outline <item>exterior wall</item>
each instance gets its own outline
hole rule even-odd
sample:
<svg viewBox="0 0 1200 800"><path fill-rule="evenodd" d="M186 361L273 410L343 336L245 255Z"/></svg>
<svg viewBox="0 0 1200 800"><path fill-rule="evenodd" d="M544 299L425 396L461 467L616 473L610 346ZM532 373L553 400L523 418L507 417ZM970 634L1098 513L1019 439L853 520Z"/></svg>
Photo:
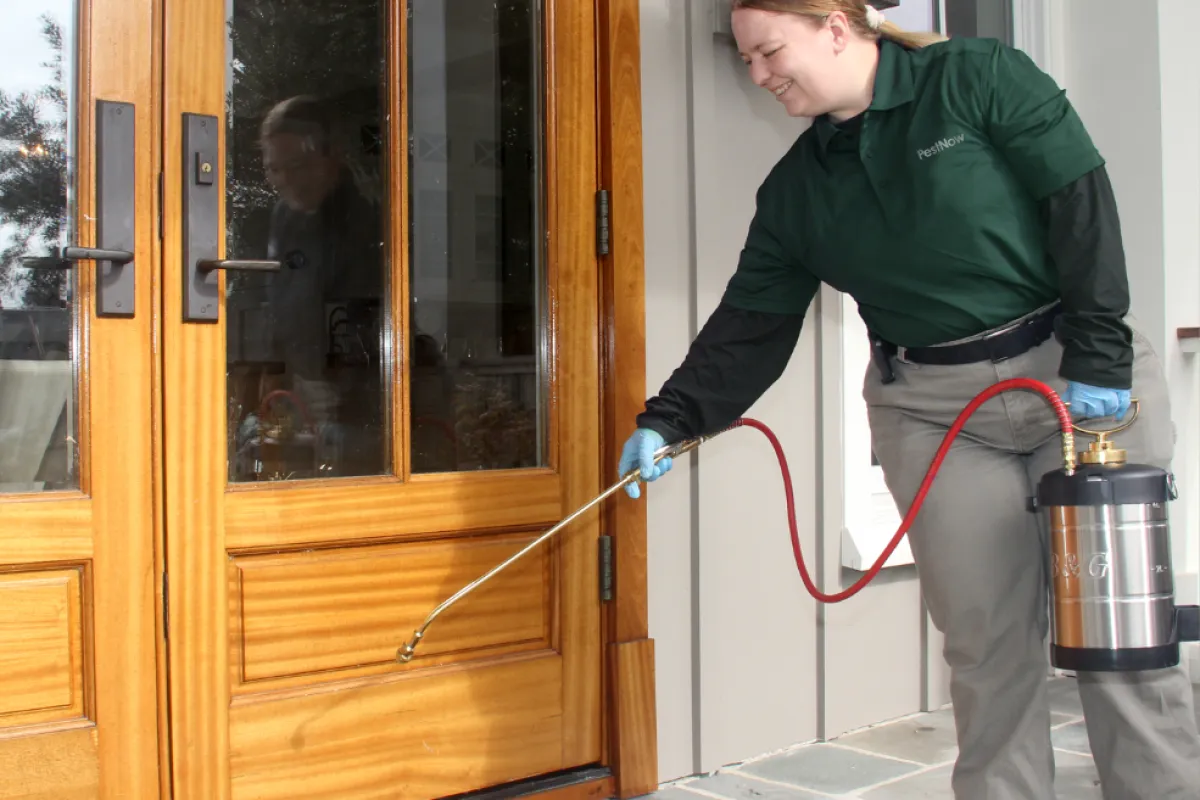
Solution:
<svg viewBox="0 0 1200 800"><path fill-rule="evenodd" d="M816 614L791 570L778 471L753 431L737 431L708 444L648 491L650 627L656 641L661 778L668 779L816 736ZM642 4L648 391L656 390L685 355L688 344L718 300L741 243L759 180L801 128L776 115L767 98L740 84L735 53L714 43L710 3L659 0ZM815 326L809 325L786 375L751 413L771 424L790 455L806 552L813 553L815 524Z"/></svg>
<svg viewBox="0 0 1200 800"><path fill-rule="evenodd" d="M940 705L948 700L939 640L922 609L914 570L900 551L867 590L835 607L820 606L805 591L792 561L780 477L770 446L753 430L737 430L700 448L648 491L650 628L656 644L660 779L667 780ZM1108 160L1122 213L1135 309L1168 367L1179 437L1177 475L1182 495L1173 512L1180 602L1197 602L1200 555L1200 397L1196 359L1178 351L1175 327L1200 325L1200 152L1200 93L1190 78L1187 44L1192 0L1153 0L1147 13L1131 15L1119 0L1014 0L1017 41L1064 85ZM653 393L683 359L689 343L716 304L735 266L760 180L807 123L787 118L767 94L751 84L729 38L717 33L719 0L640 0L644 123L647 387ZM864 419L858 389L866 357L854 303L826 288L811 309L799 344L784 377L748 412L778 433L790 461L803 551L809 568L826 592L846 587L862 574L842 565L856 547L868 568L894 529L885 521L873 532L860 525L853 510L871 501L871 467L861 465ZM920 28L935 0L906 0L888 15L907 27Z"/></svg>

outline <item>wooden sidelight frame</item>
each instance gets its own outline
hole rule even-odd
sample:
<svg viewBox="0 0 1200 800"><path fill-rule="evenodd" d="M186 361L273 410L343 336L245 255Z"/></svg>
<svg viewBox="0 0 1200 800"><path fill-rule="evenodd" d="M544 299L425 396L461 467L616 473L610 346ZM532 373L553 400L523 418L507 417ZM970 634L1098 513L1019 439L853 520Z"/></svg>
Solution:
<svg viewBox="0 0 1200 800"><path fill-rule="evenodd" d="M603 326L602 386L604 405L603 474L613 475L623 442L645 402L645 319L641 81L639 0L598 0L598 74L600 186L608 193L611 234L608 254L602 257L601 321ZM651 792L658 787L657 728L654 643L649 636L647 523L645 502L630 502L620 495L604 508L603 530L613 537L614 597L602 619L607 663L604 702L611 733L609 759L614 772L617 796L627 798Z"/></svg>
<svg viewBox="0 0 1200 800"><path fill-rule="evenodd" d="M645 321L642 126L639 0L597 0L597 75L599 188L607 194L608 252L600 257L603 422L601 475L613 477L622 446L645 402ZM650 793L659 788L654 640L649 637L647 521L645 502L629 502L620 494L608 502L602 512L602 531L613 538L613 598L601 613L604 648L603 704L606 727L604 764L612 775L545 791L533 789L527 794L553 800L595 800L608 797L630 798Z"/></svg>

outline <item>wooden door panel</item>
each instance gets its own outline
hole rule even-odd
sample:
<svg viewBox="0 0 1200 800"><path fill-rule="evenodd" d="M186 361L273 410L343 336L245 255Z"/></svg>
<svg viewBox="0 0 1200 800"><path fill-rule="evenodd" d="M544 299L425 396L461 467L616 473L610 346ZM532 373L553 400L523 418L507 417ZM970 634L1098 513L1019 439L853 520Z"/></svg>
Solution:
<svg viewBox="0 0 1200 800"><path fill-rule="evenodd" d="M327 486L308 484L262 491L261 487L233 489L225 499L226 543L230 549L247 550L333 541L369 541L374 539L425 535L430 532L454 533L459 531L500 529L533 523L550 525L562 516L564 483L561 475L538 471L522 471L512 475L499 472L413 476L403 483L395 479L366 479L332 490Z"/></svg>
<svg viewBox="0 0 1200 800"><path fill-rule="evenodd" d="M68 497L62 498L57 497L51 502L7 502L0 498L0 563L9 565L32 564L62 560L73 561L90 560L93 555L93 524L92 502L86 497Z"/></svg>
<svg viewBox="0 0 1200 800"><path fill-rule="evenodd" d="M440 797L466 786L487 786L514 780L514 764L530 776L563 768L564 716L546 712L545 696L563 692L562 659L548 655L499 659L488 665L444 672L434 681L416 672L315 692L309 690L236 702L230 713L233 796L261 798Z"/></svg>
<svg viewBox="0 0 1200 800"><path fill-rule="evenodd" d="M0 748L0 769L6 777L0 785L0 800L91 800L99 796L100 776L99 749L95 728L90 726L61 729L53 735L53 750L48 750L46 739L40 736L23 736L5 740Z"/></svg>
<svg viewBox="0 0 1200 800"><path fill-rule="evenodd" d="M585 517L440 616L406 665L395 654L436 605L507 557L600 491L600 343L594 224L596 181L595 8L586 3L353 0L166 0L164 59L164 444L174 793L179 799L440 797L601 761L601 650L597 563L598 514ZM206 185L219 199L213 258L271 263L267 274L220 270L217 320L185 321L182 298L189 281L183 196L202 197ZM190 114L217 132L203 152L184 151Z"/></svg>
<svg viewBox="0 0 1200 800"><path fill-rule="evenodd" d="M345 547L262 556L241 556L231 559L231 593L234 599L230 645L235 671L234 694L395 672L396 643L406 640L434 606L536 538L529 534L508 534L396 544ZM549 553L539 548L438 618L439 633L422 652L426 668L495 658L499 654L551 649L552 585Z"/></svg>
<svg viewBox="0 0 1200 800"><path fill-rule="evenodd" d="M0 725L8 727L51 724L80 719L84 716L84 694L85 671L84 651L83 564L69 569L38 569L0 574Z"/></svg>
<svg viewBox="0 0 1200 800"><path fill-rule="evenodd" d="M152 523L151 418L154 125L152 81L153 5L146 0L33 1L0 9L0 87L7 99L0 111L0 189L4 211L0 213L0 776L0 798L153 798L158 796L155 581ZM63 246L120 248L134 255L128 307L116 315L101 313L99 266L92 260L62 261ZM134 218L132 239L99 241L113 218L98 200L102 187L130 189L105 195ZM100 159L101 123L122 131Z"/></svg>

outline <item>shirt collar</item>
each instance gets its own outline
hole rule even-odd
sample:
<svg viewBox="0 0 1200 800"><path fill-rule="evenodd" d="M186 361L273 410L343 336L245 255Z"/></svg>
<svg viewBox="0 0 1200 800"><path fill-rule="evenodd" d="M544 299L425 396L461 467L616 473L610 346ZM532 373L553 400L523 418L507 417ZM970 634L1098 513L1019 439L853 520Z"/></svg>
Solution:
<svg viewBox="0 0 1200 800"><path fill-rule="evenodd" d="M907 50L891 41L884 39L879 42L880 55L877 66L872 99L867 111L880 111L893 109L911 101L915 95L912 63ZM813 123L818 140L823 151L827 148L829 142L838 131L837 126L825 115L816 118Z"/></svg>
<svg viewBox="0 0 1200 800"><path fill-rule="evenodd" d="M870 110L890 110L909 102L914 98L914 87L913 70L910 53L902 47L888 40L882 40L880 44L880 56L876 74L873 97Z"/></svg>

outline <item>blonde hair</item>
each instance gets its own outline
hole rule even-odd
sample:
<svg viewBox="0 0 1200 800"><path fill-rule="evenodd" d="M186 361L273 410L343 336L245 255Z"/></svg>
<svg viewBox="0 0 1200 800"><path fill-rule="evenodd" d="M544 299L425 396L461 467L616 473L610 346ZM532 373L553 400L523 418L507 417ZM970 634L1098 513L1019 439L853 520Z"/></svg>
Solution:
<svg viewBox="0 0 1200 800"><path fill-rule="evenodd" d="M790 13L821 20L838 11L843 12L856 32L868 39L887 39L907 49L918 49L937 42L945 41L946 37L936 32L913 32L902 29L890 21L885 21L879 29L872 29L867 22L867 3L862 0L731 0L731 10L750 9L781 13Z"/></svg>

